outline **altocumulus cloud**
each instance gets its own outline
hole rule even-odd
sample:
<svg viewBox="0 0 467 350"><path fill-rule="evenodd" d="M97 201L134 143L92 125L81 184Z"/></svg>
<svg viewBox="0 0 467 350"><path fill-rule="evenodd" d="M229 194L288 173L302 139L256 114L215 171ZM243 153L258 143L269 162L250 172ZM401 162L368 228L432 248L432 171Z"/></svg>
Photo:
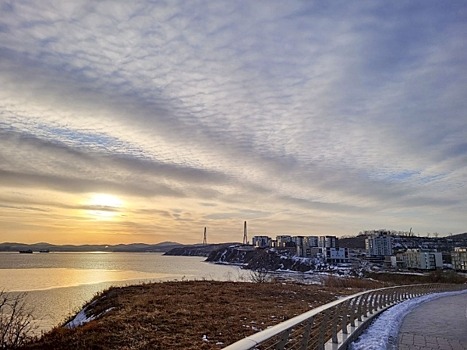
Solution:
<svg viewBox="0 0 467 350"><path fill-rule="evenodd" d="M192 1L188 2L126 1L2 1L0 25L0 196L9 210L28 207L29 197L18 195L25 188L76 194L105 191L136 198L141 207L134 212L166 213L181 209L190 219L194 232L207 221L217 222L227 232L242 215L269 232L306 230L298 233L355 233L362 229L383 227L405 229L414 225L420 232L437 231L444 233L465 231L467 164L467 96L467 43L467 7L464 2L407 1L385 4L368 2ZM181 221L178 216L160 215L163 219ZM55 207L67 207L75 204L56 203ZM150 208L156 197L160 206Z"/></svg>

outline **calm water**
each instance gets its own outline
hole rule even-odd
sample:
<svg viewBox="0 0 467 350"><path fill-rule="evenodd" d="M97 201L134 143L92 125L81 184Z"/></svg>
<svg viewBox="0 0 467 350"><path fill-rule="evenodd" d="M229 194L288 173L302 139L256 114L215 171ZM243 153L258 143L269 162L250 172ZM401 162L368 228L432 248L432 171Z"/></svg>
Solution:
<svg viewBox="0 0 467 350"><path fill-rule="evenodd" d="M78 311L86 301L90 300L96 293L112 286L118 286L153 281L193 279L235 280L246 278L245 272L236 267L210 264L203 261L204 257L188 257L164 256L158 253L56 253L44 253L24 254L14 253L0 253L0 290L12 292L27 291L27 303L33 308L33 312L42 332L62 323L66 317Z"/></svg>

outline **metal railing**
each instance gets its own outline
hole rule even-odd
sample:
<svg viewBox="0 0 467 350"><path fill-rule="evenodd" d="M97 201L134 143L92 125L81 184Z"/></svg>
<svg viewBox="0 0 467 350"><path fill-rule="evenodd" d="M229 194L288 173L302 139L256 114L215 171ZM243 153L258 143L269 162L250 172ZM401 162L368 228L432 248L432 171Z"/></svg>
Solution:
<svg viewBox="0 0 467 350"><path fill-rule="evenodd" d="M314 309L238 341L224 348L224 350L303 350L310 349L314 350L331 349L345 349L347 345L357 337L365 327L368 321L386 309L402 301L427 294L466 289L467 285L439 284L416 284L384 288L367 291L348 296Z"/></svg>

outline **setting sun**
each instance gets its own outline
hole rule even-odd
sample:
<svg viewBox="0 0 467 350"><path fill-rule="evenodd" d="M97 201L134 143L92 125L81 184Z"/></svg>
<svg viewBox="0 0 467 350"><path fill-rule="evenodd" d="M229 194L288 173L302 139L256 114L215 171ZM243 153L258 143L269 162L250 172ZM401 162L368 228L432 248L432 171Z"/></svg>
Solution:
<svg viewBox="0 0 467 350"><path fill-rule="evenodd" d="M92 195L87 203L89 209L87 210L89 214L97 219L110 219L116 216L123 205L123 201L117 197L109 194L98 193Z"/></svg>

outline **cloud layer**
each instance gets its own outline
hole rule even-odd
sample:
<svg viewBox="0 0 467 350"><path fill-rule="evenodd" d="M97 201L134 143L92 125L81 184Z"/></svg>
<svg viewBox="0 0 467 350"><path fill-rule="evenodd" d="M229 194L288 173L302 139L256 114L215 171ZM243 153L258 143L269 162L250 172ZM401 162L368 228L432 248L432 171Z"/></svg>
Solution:
<svg viewBox="0 0 467 350"><path fill-rule="evenodd" d="M0 8L0 120L0 220L3 240L26 240L123 242L173 240L193 243L202 239L202 227L209 226L213 241L240 240L243 219L249 221L254 234L354 234L363 229L386 228L446 234L466 231L467 193L467 73L467 6L462 2L407 1L388 4L336 2L222 1L163 2L85 1L3 1ZM120 196L126 203L118 219L96 224L96 218L86 214L86 199L93 193L109 193Z"/></svg>

